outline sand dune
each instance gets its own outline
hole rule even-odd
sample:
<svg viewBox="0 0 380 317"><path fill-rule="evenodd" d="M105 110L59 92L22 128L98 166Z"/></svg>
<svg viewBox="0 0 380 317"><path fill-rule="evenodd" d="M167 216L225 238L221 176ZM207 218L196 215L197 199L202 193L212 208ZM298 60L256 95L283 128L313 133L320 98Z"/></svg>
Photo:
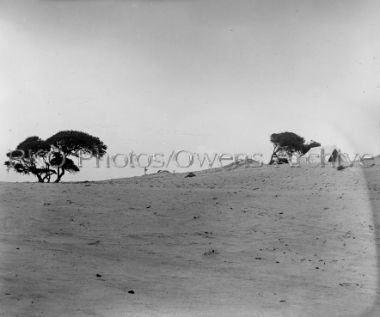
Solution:
<svg viewBox="0 0 380 317"><path fill-rule="evenodd" d="M355 316L370 310L377 304L377 278L376 221L372 213L380 196L380 186L376 185L380 175L379 166L366 170L367 179L359 167L338 171L332 168L304 167L265 167L258 168L219 169L199 172L195 178L184 178L184 174L159 174L133 178L96 182L51 184L25 183L0 183L1 201L0 316L259 316Z"/></svg>

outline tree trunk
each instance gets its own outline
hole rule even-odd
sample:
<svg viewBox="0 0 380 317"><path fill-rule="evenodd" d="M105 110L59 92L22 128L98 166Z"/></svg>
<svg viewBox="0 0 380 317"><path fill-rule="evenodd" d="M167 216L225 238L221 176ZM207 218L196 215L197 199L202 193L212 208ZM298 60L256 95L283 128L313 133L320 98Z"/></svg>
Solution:
<svg viewBox="0 0 380 317"><path fill-rule="evenodd" d="M270 160L268 164L271 165L273 164L273 158L275 154L276 153L272 153Z"/></svg>
<svg viewBox="0 0 380 317"><path fill-rule="evenodd" d="M55 181L55 183L61 182L60 181L62 177L65 173L65 169L63 168L62 167L62 171L63 172L59 173L59 167L57 170L57 177Z"/></svg>
<svg viewBox="0 0 380 317"><path fill-rule="evenodd" d="M38 182L40 183L44 183L44 181L40 174L36 174L37 178L38 178Z"/></svg>
<svg viewBox="0 0 380 317"><path fill-rule="evenodd" d="M43 180L44 181L46 180L47 183L50 183L51 179L51 175L54 174L51 170L49 170L44 177Z"/></svg>
<svg viewBox="0 0 380 317"><path fill-rule="evenodd" d="M47 164L48 171L47 178L47 182L50 183L50 177L51 175L50 170L50 166L51 165Z"/></svg>
<svg viewBox="0 0 380 317"><path fill-rule="evenodd" d="M269 165L273 164L273 158L277 153L279 149L277 146L274 146L274 147L269 163Z"/></svg>

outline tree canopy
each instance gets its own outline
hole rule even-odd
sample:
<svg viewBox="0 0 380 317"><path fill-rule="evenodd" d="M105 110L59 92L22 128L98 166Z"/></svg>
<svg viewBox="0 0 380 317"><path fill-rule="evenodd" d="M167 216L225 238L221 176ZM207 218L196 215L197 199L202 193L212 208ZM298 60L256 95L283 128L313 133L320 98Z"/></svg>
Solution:
<svg viewBox="0 0 380 317"><path fill-rule="evenodd" d="M304 138L292 132L285 131L287 132L274 133L270 136L270 140L273 144L273 152L269 164L272 164L274 162L274 158L281 152L288 154L286 155L291 155L294 153L301 155L301 156L305 154L313 147L321 146L319 145L321 144L313 140L307 143L306 144Z"/></svg>
<svg viewBox="0 0 380 317"><path fill-rule="evenodd" d="M80 152L92 155L100 158L106 153L107 147L99 138L80 131L62 131L57 133L45 140L43 140L37 136L28 137L18 145L14 151L7 153L8 160L4 163L10 171L11 169L19 173L26 174L31 174L36 176L39 182L50 182L53 175L55 176L55 182L59 182L66 172L73 173L79 171L79 168L69 156L79 156Z"/></svg>
<svg viewBox="0 0 380 317"><path fill-rule="evenodd" d="M95 137L84 132L67 130L59 132L50 137L46 141L47 143L55 147L60 149L65 155L70 155L77 156L79 151L83 153L90 154L94 156L103 156L106 152L107 146L97 137Z"/></svg>

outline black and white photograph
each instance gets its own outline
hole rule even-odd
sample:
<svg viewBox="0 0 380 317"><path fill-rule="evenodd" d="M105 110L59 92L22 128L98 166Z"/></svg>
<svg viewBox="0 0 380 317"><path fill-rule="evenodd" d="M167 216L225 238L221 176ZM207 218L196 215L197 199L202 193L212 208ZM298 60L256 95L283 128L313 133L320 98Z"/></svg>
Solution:
<svg viewBox="0 0 380 317"><path fill-rule="evenodd" d="M375 0L0 0L0 317L380 317L380 2Z"/></svg>

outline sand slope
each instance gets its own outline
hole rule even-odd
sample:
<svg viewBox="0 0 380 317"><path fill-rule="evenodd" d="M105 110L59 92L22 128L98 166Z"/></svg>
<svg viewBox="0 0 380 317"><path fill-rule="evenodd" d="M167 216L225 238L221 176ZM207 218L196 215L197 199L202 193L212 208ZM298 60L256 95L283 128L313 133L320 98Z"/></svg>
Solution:
<svg viewBox="0 0 380 317"><path fill-rule="evenodd" d="M334 169L313 167L292 168L282 167L240 168L229 171L220 169L201 172L192 178L184 178L183 174L161 174L135 178L100 182L49 184L25 183L0 183L1 200L0 263L0 316L135 316L355 316L372 308L377 297L377 258L375 230L371 201L380 199L379 167L370 168L371 187L368 191L368 185L360 167L338 171Z"/></svg>

